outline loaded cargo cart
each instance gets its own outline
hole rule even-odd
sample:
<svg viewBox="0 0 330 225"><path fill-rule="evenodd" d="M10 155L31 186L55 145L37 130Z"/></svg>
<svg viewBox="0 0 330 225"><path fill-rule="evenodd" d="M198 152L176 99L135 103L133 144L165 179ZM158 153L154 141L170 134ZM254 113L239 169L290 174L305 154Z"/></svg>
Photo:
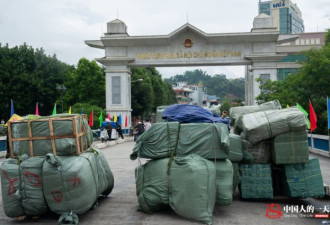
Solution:
<svg viewBox="0 0 330 225"><path fill-rule="evenodd" d="M8 133L10 153L11 158L27 154L31 157L36 156L44 156L48 153L52 153L56 155L64 156L73 155L78 155L87 150L91 146L93 138L91 129L89 127L85 118L81 115L64 115L66 116L43 117L39 119L17 121L8 123Z"/></svg>

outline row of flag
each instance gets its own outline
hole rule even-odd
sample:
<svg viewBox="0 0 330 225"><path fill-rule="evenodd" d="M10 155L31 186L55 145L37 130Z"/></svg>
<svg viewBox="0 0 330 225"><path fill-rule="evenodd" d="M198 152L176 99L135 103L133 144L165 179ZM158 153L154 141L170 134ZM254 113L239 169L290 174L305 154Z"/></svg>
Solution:
<svg viewBox="0 0 330 225"><path fill-rule="evenodd" d="M113 122L118 122L122 127L122 121L121 116L120 114L117 118L117 116L115 113L113 117ZM89 125L90 127L93 126L93 109L92 111L89 118ZM99 117L99 127L101 127L103 122L103 119L102 110ZM125 121L125 126L123 127L127 127L128 125L128 118L126 114ZM110 122L111 121L111 117L109 111L108 113L107 118Z"/></svg>
<svg viewBox="0 0 330 225"><path fill-rule="evenodd" d="M122 122L121 115L117 116L115 113L113 117L113 122L118 122L122 127ZM93 126L93 109L92 111L89 118L89 125L90 127ZM11 111L10 116L11 118L14 114L14 102L11 98ZM99 125L100 127L102 126L103 118L102 111L101 111L99 119L100 123ZM40 115L39 112L38 102L37 101L36 106L35 115ZM56 104L55 102L52 114L53 115L57 114L56 109ZM125 121L125 127L129 126L128 125L128 119L126 114ZM110 113L108 113L107 118L110 122L111 121L111 117ZM68 114L71 114L71 105L68 111ZM81 110L81 114L83 114L83 107Z"/></svg>
<svg viewBox="0 0 330 225"><path fill-rule="evenodd" d="M306 111L297 103L297 106L306 116L308 124L308 130L309 128L312 133L317 127L317 117L315 112L311 103L311 101L309 101L309 113ZM327 98L327 102L328 122L328 129L330 129L330 99L328 96ZM117 122L121 125L122 125L121 116L120 114L117 119L116 113L113 118L113 122ZM93 109L89 118L89 126L93 126ZM11 98L11 109L10 118L14 113L14 102ZM103 120L102 110L99 119L100 123L100 127L101 127ZM38 101L36 104L36 108L35 115L39 115ZM55 102L52 115L56 114L56 104ZM127 116L126 114L125 123L125 127L127 127ZM109 112L107 118L111 121L111 117ZM71 105L68 112L70 115L71 113ZM83 109L82 107L81 114L83 114ZM288 104L287 107L289 107ZM309 119L308 117L309 114Z"/></svg>

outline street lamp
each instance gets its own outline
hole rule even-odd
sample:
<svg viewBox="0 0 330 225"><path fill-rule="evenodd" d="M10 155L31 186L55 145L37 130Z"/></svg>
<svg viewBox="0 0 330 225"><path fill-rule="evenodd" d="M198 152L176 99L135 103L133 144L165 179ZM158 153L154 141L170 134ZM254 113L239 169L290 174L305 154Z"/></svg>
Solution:
<svg viewBox="0 0 330 225"><path fill-rule="evenodd" d="M131 81L131 83L142 82L144 80L142 79L136 79L138 80Z"/></svg>
<svg viewBox="0 0 330 225"><path fill-rule="evenodd" d="M62 110L62 114L63 112L63 93L65 92L66 88L64 85L57 85L56 89L59 90L60 90L61 96L61 100Z"/></svg>

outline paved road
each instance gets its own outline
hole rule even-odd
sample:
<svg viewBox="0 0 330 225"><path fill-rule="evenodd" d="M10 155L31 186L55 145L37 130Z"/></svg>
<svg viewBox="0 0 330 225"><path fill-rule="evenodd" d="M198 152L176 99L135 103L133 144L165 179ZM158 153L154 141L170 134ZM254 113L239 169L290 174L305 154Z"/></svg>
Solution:
<svg viewBox="0 0 330 225"><path fill-rule="evenodd" d="M129 156L134 145L134 142L126 142L124 143L115 145L103 149L112 171L114 175L115 185L113 192L106 198L100 199L98 207L79 216L79 224L86 225L106 225L110 224L131 225L176 225L201 224L201 223L185 219L177 215L170 210L153 214L147 214L136 210L137 203L137 198L135 192L135 185L134 170L138 161L130 161ZM306 207L312 203L315 208L330 204L330 200L320 200L308 199L302 200L252 201L244 201L240 199L238 191L236 191L232 205L228 206L216 206L214 212L214 218L213 223L221 225L226 224L236 225L243 224L258 225L267 224L293 224L305 225L321 224L325 219L303 218L302 217L294 218L268 219L266 216L266 205L270 203L276 203L282 206L302 206ZM0 224L17 224L32 225L46 224L53 225L57 224L59 216L51 213L42 216L35 222L30 219L18 222L14 219L5 216L2 205L2 201L0 201ZM330 159L324 157L320 157L321 167L322 167L324 180L330 181ZM142 164L146 161L142 159Z"/></svg>

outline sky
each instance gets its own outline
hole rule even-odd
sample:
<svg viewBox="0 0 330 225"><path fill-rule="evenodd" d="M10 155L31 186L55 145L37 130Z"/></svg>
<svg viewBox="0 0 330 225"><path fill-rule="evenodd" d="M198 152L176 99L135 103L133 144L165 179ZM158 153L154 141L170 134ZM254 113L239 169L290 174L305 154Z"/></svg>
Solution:
<svg viewBox="0 0 330 225"><path fill-rule="evenodd" d="M2 46L8 43L10 47L25 43L35 48L43 48L48 55L56 54L58 59L72 65L77 65L80 58L84 57L91 60L104 57L104 50L92 48L85 44L84 40L99 40L106 31L106 23L118 18L127 25L128 34L132 36L149 35L167 35L188 22L206 33L219 33L250 32L253 24L253 20L258 14L258 0L193 0L115 0L7 0L0 0L0 42ZM330 25L330 0L295 0L301 11L305 26L305 32L325 31ZM210 75L219 74L226 74L228 78L244 77L244 66L214 66L212 67L193 67L157 68L165 79L188 70L202 69Z"/></svg>

